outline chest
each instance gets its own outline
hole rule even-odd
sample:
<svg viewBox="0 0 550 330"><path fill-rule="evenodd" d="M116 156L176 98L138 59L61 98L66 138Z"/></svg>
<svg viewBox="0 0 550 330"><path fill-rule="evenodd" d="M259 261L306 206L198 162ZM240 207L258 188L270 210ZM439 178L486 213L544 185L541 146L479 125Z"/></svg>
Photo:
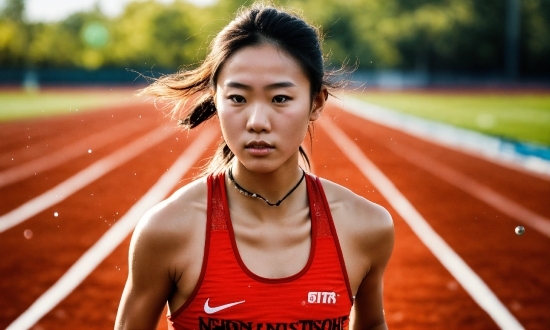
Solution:
<svg viewBox="0 0 550 330"><path fill-rule="evenodd" d="M261 324L264 329L276 324L286 324L286 329L311 329L324 323L332 329L343 329L347 323L351 302L338 254L331 237L317 238L313 244L314 250L309 256L303 268L290 276L276 279L266 278L252 272L235 254L235 244L222 232L213 232L210 238L207 266L199 284L200 288L182 313L174 316L174 320L195 325L198 319L201 329L212 329L224 325L223 322L233 322L230 324L241 324L237 328L247 329L250 325L256 330ZM310 322L308 326L305 322Z"/></svg>
<svg viewBox="0 0 550 330"><path fill-rule="evenodd" d="M283 278L296 274L306 266L312 252L311 227L311 222L306 217L293 222L293 226L276 225L270 224L258 226L249 226L241 224L237 221L233 226L231 233L234 247L233 251L236 257L243 265L243 267L249 270L253 273L266 278Z"/></svg>

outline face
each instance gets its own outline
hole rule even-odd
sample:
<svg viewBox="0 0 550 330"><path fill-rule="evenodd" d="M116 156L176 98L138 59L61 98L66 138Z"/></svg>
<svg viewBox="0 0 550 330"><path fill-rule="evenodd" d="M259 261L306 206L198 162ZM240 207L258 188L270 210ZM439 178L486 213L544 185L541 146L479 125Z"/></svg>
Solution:
<svg viewBox="0 0 550 330"><path fill-rule="evenodd" d="M280 169L295 167L298 162L298 149L306 134L309 122L318 119L323 109L327 93L326 88L312 101L310 97L310 82L296 60L275 46L268 44L246 47L238 51L227 60L219 73L217 83L215 101L224 139L239 161L247 169L254 172L268 173Z"/></svg>

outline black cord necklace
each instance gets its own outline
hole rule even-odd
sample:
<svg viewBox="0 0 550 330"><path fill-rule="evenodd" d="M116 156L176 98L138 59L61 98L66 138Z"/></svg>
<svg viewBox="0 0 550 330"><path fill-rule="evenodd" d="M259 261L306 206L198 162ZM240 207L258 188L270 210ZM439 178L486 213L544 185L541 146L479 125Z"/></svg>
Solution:
<svg viewBox="0 0 550 330"><path fill-rule="evenodd" d="M277 202L275 203L271 203L265 198L258 194L250 192L239 185L235 180L232 173L232 169L230 168L228 172L228 175L231 182L235 185L235 189L236 189L242 194L249 197L258 198L262 200L268 204L270 206L278 206L290 195L294 192L301 183L303 180L305 176L305 172L302 168L302 175L298 183L281 199Z"/></svg>

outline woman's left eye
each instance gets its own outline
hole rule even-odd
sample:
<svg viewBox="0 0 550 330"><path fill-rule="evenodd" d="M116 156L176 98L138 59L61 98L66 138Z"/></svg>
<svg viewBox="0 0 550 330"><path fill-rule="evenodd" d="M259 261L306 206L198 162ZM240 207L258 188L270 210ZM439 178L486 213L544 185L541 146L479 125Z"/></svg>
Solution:
<svg viewBox="0 0 550 330"><path fill-rule="evenodd" d="M276 103L283 103L287 102L290 98L286 96L282 95L278 95L274 97L273 98L273 102Z"/></svg>

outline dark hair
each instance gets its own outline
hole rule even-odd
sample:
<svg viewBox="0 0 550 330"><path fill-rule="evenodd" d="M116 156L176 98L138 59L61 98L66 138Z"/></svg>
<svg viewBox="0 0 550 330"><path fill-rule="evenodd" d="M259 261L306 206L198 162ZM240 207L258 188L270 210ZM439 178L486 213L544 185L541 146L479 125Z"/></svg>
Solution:
<svg viewBox="0 0 550 330"><path fill-rule="evenodd" d="M329 81L330 74L325 73L323 54L321 48L321 37L318 29L307 23L297 15L263 4L256 4L248 8L243 8L231 22L216 36L211 45L211 49L206 58L198 68L190 70L183 70L174 74L163 76L139 93L152 95L163 101L167 101L173 106L171 113L173 118L178 118L178 123L185 128L190 129L196 127L216 114L216 108L214 102L215 88L219 72L226 61L236 52L245 47L259 45L267 43L275 45L295 59L304 71L310 82L310 93L311 101L320 92L323 86L334 87L339 84ZM223 140L215 155L206 168L205 173L214 173L224 170L235 156ZM309 167L309 160L301 145L299 151ZM191 99L196 100L189 110L184 110L186 103ZM183 115L185 119L179 119ZM198 98L193 97L200 94Z"/></svg>

